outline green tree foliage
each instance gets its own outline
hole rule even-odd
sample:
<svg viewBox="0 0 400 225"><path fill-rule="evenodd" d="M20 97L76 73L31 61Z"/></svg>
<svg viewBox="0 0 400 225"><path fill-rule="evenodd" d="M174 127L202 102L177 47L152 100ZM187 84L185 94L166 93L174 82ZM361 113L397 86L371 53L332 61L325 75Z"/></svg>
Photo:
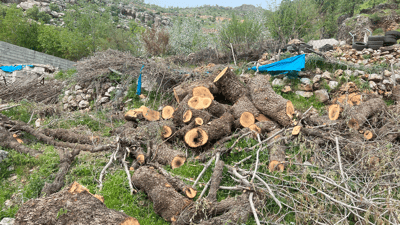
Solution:
<svg viewBox="0 0 400 225"><path fill-rule="evenodd" d="M279 7L275 4L276 5L270 7L270 10L266 12L266 26L270 32L273 38L281 39L279 40L283 41L287 41L289 39L298 38L302 38L307 37L308 39L312 38L312 34L316 34L315 30L319 27L318 26L319 21L317 19L319 15L317 9L317 5L314 0L282 0L282 1Z"/></svg>
<svg viewBox="0 0 400 225"><path fill-rule="evenodd" d="M234 14L231 15L231 20L224 25L220 30L219 35L219 40L223 46L229 47L231 43L236 51L240 52L250 48L258 44L258 42L261 37L262 29L262 25L252 18L246 17L242 20Z"/></svg>
<svg viewBox="0 0 400 225"><path fill-rule="evenodd" d="M37 39L38 33L38 29L39 25L34 21L28 21L28 19L23 16L22 10L17 8L15 4L6 10L2 17L0 17L0 40L13 44L32 49L40 51L39 44Z"/></svg>
<svg viewBox="0 0 400 225"><path fill-rule="evenodd" d="M44 22L45 23L49 23L51 19L51 16L45 12L40 12L38 7L35 5L31 8L26 11L27 17L36 21Z"/></svg>

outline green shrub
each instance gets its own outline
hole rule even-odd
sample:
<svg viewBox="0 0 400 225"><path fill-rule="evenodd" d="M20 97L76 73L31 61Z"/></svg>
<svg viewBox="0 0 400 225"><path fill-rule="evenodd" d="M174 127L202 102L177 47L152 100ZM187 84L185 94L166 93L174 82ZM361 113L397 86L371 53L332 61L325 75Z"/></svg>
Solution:
<svg viewBox="0 0 400 225"><path fill-rule="evenodd" d="M60 12L60 9L58 5L52 2L49 4L49 7L52 12L53 11Z"/></svg>

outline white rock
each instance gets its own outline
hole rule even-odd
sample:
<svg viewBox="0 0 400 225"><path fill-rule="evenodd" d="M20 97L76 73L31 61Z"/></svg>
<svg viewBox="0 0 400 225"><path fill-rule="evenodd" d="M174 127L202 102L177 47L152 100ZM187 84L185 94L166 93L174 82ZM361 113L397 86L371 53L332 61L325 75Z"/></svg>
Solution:
<svg viewBox="0 0 400 225"><path fill-rule="evenodd" d="M79 102L79 108L82 108L80 109L85 108L89 107L89 102L84 100L83 100Z"/></svg>
<svg viewBox="0 0 400 225"><path fill-rule="evenodd" d="M68 101L68 96L64 96L62 99L62 103L67 103Z"/></svg>
<svg viewBox="0 0 400 225"><path fill-rule="evenodd" d="M35 121L35 127L37 128L41 126L44 121L43 119L39 118Z"/></svg>
<svg viewBox="0 0 400 225"><path fill-rule="evenodd" d="M337 87L339 83L336 81L330 81L329 84L330 88L333 89Z"/></svg>
<svg viewBox="0 0 400 225"><path fill-rule="evenodd" d="M322 74L322 78L329 80L333 79L331 77L331 73L327 71L326 71Z"/></svg>
<svg viewBox="0 0 400 225"><path fill-rule="evenodd" d="M65 91L65 96L66 96L70 95L71 91L70 90L66 90L68 91Z"/></svg>
<svg viewBox="0 0 400 225"><path fill-rule="evenodd" d="M345 70L344 73L350 76L352 76L353 72L350 70Z"/></svg>
<svg viewBox="0 0 400 225"><path fill-rule="evenodd" d="M379 82L383 80L383 79L382 75L374 74L370 74L368 78L369 81Z"/></svg>
<svg viewBox="0 0 400 225"><path fill-rule="evenodd" d="M298 91L294 92L298 95L299 95L303 97L308 98L312 96L314 94L312 92Z"/></svg>
<svg viewBox="0 0 400 225"><path fill-rule="evenodd" d="M77 101L75 102L79 102L83 100L82 96L81 95L77 95L75 100Z"/></svg>
<svg viewBox="0 0 400 225"><path fill-rule="evenodd" d="M7 208L11 208L9 207L13 206L13 202L9 199L5 201L4 204Z"/></svg>
<svg viewBox="0 0 400 225"><path fill-rule="evenodd" d="M310 84L311 82L312 81L308 78L301 78L300 81L301 83L306 84Z"/></svg>
<svg viewBox="0 0 400 225"><path fill-rule="evenodd" d="M7 158L8 152L3 150L0 150L0 162L1 162L5 159Z"/></svg>
<svg viewBox="0 0 400 225"><path fill-rule="evenodd" d="M380 83L378 84L377 85L380 90L386 91L386 86L384 84Z"/></svg>
<svg viewBox="0 0 400 225"><path fill-rule="evenodd" d="M110 86L112 87L108 88L107 92L110 93L116 89L116 87Z"/></svg>
<svg viewBox="0 0 400 225"><path fill-rule="evenodd" d="M83 90L79 90L75 91L75 94L79 95L83 93Z"/></svg>
<svg viewBox="0 0 400 225"><path fill-rule="evenodd" d="M64 104L63 107L64 110L67 110L69 106L69 104Z"/></svg>
<svg viewBox="0 0 400 225"><path fill-rule="evenodd" d="M400 82L400 75L399 74L395 74L394 77L394 78L397 84L398 83Z"/></svg>
<svg viewBox="0 0 400 225"><path fill-rule="evenodd" d="M318 74L322 74L322 72L320 68L316 68L316 72L314 73Z"/></svg>
<svg viewBox="0 0 400 225"><path fill-rule="evenodd" d="M359 70L354 71L358 73L358 75L365 75L365 71Z"/></svg>
<svg viewBox="0 0 400 225"><path fill-rule="evenodd" d="M325 102L329 100L329 95L326 89L320 89L322 90L318 90L314 92L314 94L316 97L317 98L322 102Z"/></svg>
<svg viewBox="0 0 400 225"><path fill-rule="evenodd" d="M81 90L83 88L79 85L75 85L75 91Z"/></svg>
<svg viewBox="0 0 400 225"><path fill-rule="evenodd" d="M98 102L98 103L102 104L108 102L109 101L109 97L103 97L99 99Z"/></svg>
<svg viewBox="0 0 400 225"><path fill-rule="evenodd" d="M373 81L369 81L369 85L371 89L375 90L377 87L376 83Z"/></svg>
<svg viewBox="0 0 400 225"><path fill-rule="evenodd" d="M320 75L316 75L315 77L314 75L313 82L314 83L315 83L319 82L322 76Z"/></svg>
<svg viewBox="0 0 400 225"><path fill-rule="evenodd" d="M382 81L382 84L385 85L386 88L394 86L393 85L393 83L391 79L386 79Z"/></svg>
<svg viewBox="0 0 400 225"><path fill-rule="evenodd" d="M284 85L284 81L281 79L274 79L272 82L272 86L283 86Z"/></svg>
<svg viewBox="0 0 400 225"><path fill-rule="evenodd" d="M15 219L13 218L4 218L0 221L0 225L14 225L15 221Z"/></svg>
<svg viewBox="0 0 400 225"><path fill-rule="evenodd" d="M88 89L87 92L87 94L93 94L94 93L94 89Z"/></svg>
<svg viewBox="0 0 400 225"><path fill-rule="evenodd" d="M384 71L384 76L389 77L392 75L392 72L391 72L387 70Z"/></svg>
<svg viewBox="0 0 400 225"><path fill-rule="evenodd" d="M66 101L70 102L74 100L74 96L70 95L69 97L68 95L68 100Z"/></svg>
<svg viewBox="0 0 400 225"><path fill-rule="evenodd" d="M34 72L40 73L44 73L45 72L45 68L41 67L35 67L31 70Z"/></svg>
<svg viewBox="0 0 400 225"><path fill-rule="evenodd" d="M73 100L69 102L69 105L72 107L77 107L78 105L76 101L74 100Z"/></svg>

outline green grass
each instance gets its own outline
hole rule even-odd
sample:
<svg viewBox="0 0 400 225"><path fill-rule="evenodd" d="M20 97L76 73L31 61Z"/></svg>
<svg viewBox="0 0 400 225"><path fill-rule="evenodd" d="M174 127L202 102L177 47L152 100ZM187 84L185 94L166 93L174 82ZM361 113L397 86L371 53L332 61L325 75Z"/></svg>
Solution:
<svg viewBox="0 0 400 225"><path fill-rule="evenodd" d="M23 100L18 103L22 105L3 111L0 112L8 117L13 120L18 120L22 121L26 123L28 122L31 116L32 112L35 107L35 104L27 101L25 100Z"/></svg>
<svg viewBox="0 0 400 225"><path fill-rule="evenodd" d="M70 69L69 69L65 71L64 70L60 70L54 77L55 79L62 80L67 80L71 78L76 74L77 70L74 68Z"/></svg>
<svg viewBox="0 0 400 225"><path fill-rule="evenodd" d="M347 66L339 64L331 63L328 62L323 58L319 56L314 55L306 58L305 69L306 70L316 70L314 69L319 68L323 71L328 71L332 73L336 72L335 71L340 69L345 70L347 69Z"/></svg>

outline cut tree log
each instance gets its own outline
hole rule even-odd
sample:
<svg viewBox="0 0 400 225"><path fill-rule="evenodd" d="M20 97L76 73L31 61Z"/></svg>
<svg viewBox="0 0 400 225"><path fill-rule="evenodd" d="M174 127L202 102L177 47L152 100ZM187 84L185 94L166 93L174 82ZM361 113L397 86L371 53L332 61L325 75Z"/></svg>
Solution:
<svg viewBox="0 0 400 225"><path fill-rule="evenodd" d="M258 75L249 81L249 87L252 101L255 107L263 114L282 125L282 126L286 126L290 125L294 113L294 109L293 105L290 101L275 93L270 84L267 78L263 75Z"/></svg>
<svg viewBox="0 0 400 225"><path fill-rule="evenodd" d="M140 146L134 153L134 156L137 162L141 165L143 165L145 162L146 157L145 156L144 152L142 150Z"/></svg>
<svg viewBox="0 0 400 225"><path fill-rule="evenodd" d="M58 192L64 185L64 181L65 177L69 170L69 169L75 158L80 152L80 150L75 150L71 152L71 151L63 149L57 149L60 158L60 162L59 169L53 182L54 183L47 183L47 181L41 191L41 196L49 196L54 193Z"/></svg>
<svg viewBox="0 0 400 225"><path fill-rule="evenodd" d="M222 175L224 167L224 162L221 160L219 160L214 169L213 172L211 179L211 183L209 192L207 196L207 199L212 202L216 202L217 200L217 192L219 188L221 180L222 180Z"/></svg>
<svg viewBox="0 0 400 225"><path fill-rule="evenodd" d="M157 163L153 164L151 164L149 165L155 166L162 175L167 179L168 183L172 185L175 189L176 190L186 194L185 195L189 198L192 199L197 196L197 190L196 190L182 181L182 180L177 177L174 177L159 164Z"/></svg>
<svg viewBox="0 0 400 225"><path fill-rule="evenodd" d="M202 119L204 124L208 123L211 120L212 116L208 111L204 110L198 110L192 109L191 112L192 112L192 116L190 121L188 122L191 122L195 120L196 118L200 118Z"/></svg>
<svg viewBox="0 0 400 225"><path fill-rule="evenodd" d="M350 119L348 123L348 125L350 128L358 130L368 119L369 118L376 114L378 114L387 109L387 107L385 101L379 98L375 98L369 100L358 106L352 108L351 107L347 113L346 111L346 115L349 115Z"/></svg>
<svg viewBox="0 0 400 225"><path fill-rule="evenodd" d="M196 119L195 117L195 124L198 126L200 126L204 124L204 120L201 118L197 117Z"/></svg>
<svg viewBox="0 0 400 225"><path fill-rule="evenodd" d="M165 106L162 110L162 118L164 119L168 119L172 118L174 111L175 111L173 107L171 106Z"/></svg>
<svg viewBox="0 0 400 225"><path fill-rule="evenodd" d="M231 129L234 121L234 117L229 113L225 113L221 118L211 121L210 124L204 125L193 129L186 133L184 140L190 147L194 148L199 147L204 145L208 142L213 140L217 140L231 133Z"/></svg>
<svg viewBox="0 0 400 225"><path fill-rule="evenodd" d="M143 114L144 109L146 108L148 108L143 105L140 108L127 111L124 116L125 120L130 121L142 120L144 119Z"/></svg>
<svg viewBox="0 0 400 225"><path fill-rule="evenodd" d="M192 95L193 93L193 89L200 86L206 88L213 94L217 94L219 91L215 84L214 85L213 81L218 74L219 73L216 73L211 76L203 80L198 81L190 83L185 82L178 86L174 88L174 96L178 103L182 103L181 102L188 94Z"/></svg>
<svg viewBox="0 0 400 225"><path fill-rule="evenodd" d="M44 129L43 132L46 135L57 139L63 141L72 143L87 144L95 144L99 142L100 138L97 136L93 136L83 135L73 131L71 131L67 129L57 128L59 129Z"/></svg>
<svg viewBox="0 0 400 225"><path fill-rule="evenodd" d="M193 114L191 110L187 110L183 115L183 122L186 123L190 122L192 118Z"/></svg>
<svg viewBox="0 0 400 225"><path fill-rule="evenodd" d="M269 165L268 167L270 172L277 171L283 172L284 170L285 157L286 155L285 153L286 147L284 143L284 140L277 141L281 136L282 135L277 135L272 139L268 142L271 143L275 142L271 148L270 150L269 157ZM277 129L276 129L267 134L270 136L273 134L275 134L281 130Z"/></svg>
<svg viewBox="0 0 400 225"><path fill-rule="evenodd" d="M247 96L243 96L232 106L231 111L231 112L235 119L239 119L245 111L252 114L254 119L257 118L261 115L259 111L254 105L251 101ZM260 119L264 119L265 118L266 119L265 115L264 118L262 117L260 117Z"/></svg>
<svg viewBox="0 0 400 225"><path fill-rule="evenodd" d="M302 127L300 126L296 126L293 128L292 135L298 135L299 134Z"/></svg>
<svg viewBox="0 0 400 225"><path fill-rule="evenodd" d="M170 127L173 131L173 127L175 127L174 123L170 120L163 120L161 121L155 121L147 123L144 123L144 124L137 127L134 134L134 138L141 140L148 140L159 141L163 139L164 138L163 136L164 126Z"/></svg>
<svg viewBox="0 0 400 225"><path fill-rule="evenodd" d="M229 67L227 67L223 70L222 70L214 80L214 82L222 94L226 99L232 103L236 103L241 97L245 96L249 96L249 91L245 86L245 85L241 83L237 76L233 73Z"/></svg>
<svg viewBox="0 0 400 225"><path fill-rule="evenodd" d="M152 149L152 151L153 157L155 161L162 165L170 165L172 169L178 168L184 164L186 160L185 153L182 152L178 150L174 150L172 146L170 144L166 143L162 143L158 145L156 145L155 149Z"/></svg>
<svg viewBox="0 0 400 225"><path fill-rule="evenodd" d="M392 92L392 98L391 96L392 100L394 100L396 102L400 103L400 85L395 85L397 86L393 87Z"/></svg>
<svg viewBox="0 0 400 225"><path fill-rule="evenodd" d="M368 130L364 132L364 138L367 140L371 140L375 139L376 136L373 131L369 130Z"/></svg>
<svg viewBox="0 0 400 225"><path fill-rule="evenodd" d="M146 166L142 166L133 174L132 179L134 186L146 193L153 203L153 207L155 212L167 221L173 222L177 220L179 215L192 201L178 193L168 181L165 177L160 174L152 167Z"/></svg>
<svg viewBox="0 0 400 225"><path fill-rule="evenodd" d="M160 120L160 113L157 111L152 110L146 107L146 108L143 109L143 116L146 120L151 121L156 121Z"/></svg>
<svg viewBox="0 0 400 225"><path fill-rule="evenodd" d="M244 127L248 127L254 124L255 123L255 119L253 114L249 112L243 112L240 117L239 120L240 125Z"/></svg>
<svg viewBox="0 0 400 225"><path fill-rule="evenodd" d="M263 114L259 114L256 118L256 120L260 122L267 121L271 121L271 119L270 119L264 115Z"/></svg>
<svg viewBox="0 0 400 225"><path fill-rule="evenodd" d="M207 109L208 112L212 115L216 117L221 117L224 113L229 112L229 113L231 112L231 108L232 106L224 104L222 104L214 100L213 100L211 104Z"/></svg>
<svg viewBox="0 0 400 225"><path fill-rule="evenodd" d="M32 199L24 203L19 209L15 217L15 224L85 224L89 225L108 224L131 225L139 225L137 219L130 217L124 213L119 211L107 208L103 202L104 198L101 196L91 194L88 189L75 182L73 184L61 191L45 197L43 198Z"/></svg>
<svg viewBox="0 0 400 225"><path fill-rule="evenodd" d="M328 109L329 119L333 121L338 119L340 115L341 111L343 111L343 109L337 104L333 104L331 105L330 105Z"/></svg>
<svg viewBox="0 0 400 225"><path fill-rule="evenodd" d="M19 153L28 154L33 157L36 157L40 155L42 153L38 151L30 148L18 142L8 130L1 126L0 127L0 146L4 147L5 148L9 148L13 149Z"/></svg>
<svg viewBox="0 0 400 225"><path fill-rule="evenodd" d="M208 88L207 88L203 86L200 86L193 88L192 92L193 96L197 96L203 98L208 98L212 100L214 100L214 96L213 95Z"/></svg>
<svg viewBox="0 0 400 225"><path fill-rule="evenodd" d="M183 116L186 111L192 109L188 106L188 102L191 97L192 99L192 94L188 94L184 99L182 99L179 105L175 111L174 111L172 120L174 124L178 127L183 125Z"/></svg>
<svg viewBox="0 0 400 225"><path fill-rule="evenodd" d="M176 132L176 128L175 125L171 124L172 125L164 125L162 128L162 132L161 134L163 139L165 139L169 138Z"/></svg>
<svg viewBox="0 0 400 225"><path fill-rule="evenodd" d="M197 96L193 96L195 97L190 98L188 102L189 107L193 108L194 109L200 110L207 109L211 105L213 100L212 100L209 98L204 98Z"/></svg>

